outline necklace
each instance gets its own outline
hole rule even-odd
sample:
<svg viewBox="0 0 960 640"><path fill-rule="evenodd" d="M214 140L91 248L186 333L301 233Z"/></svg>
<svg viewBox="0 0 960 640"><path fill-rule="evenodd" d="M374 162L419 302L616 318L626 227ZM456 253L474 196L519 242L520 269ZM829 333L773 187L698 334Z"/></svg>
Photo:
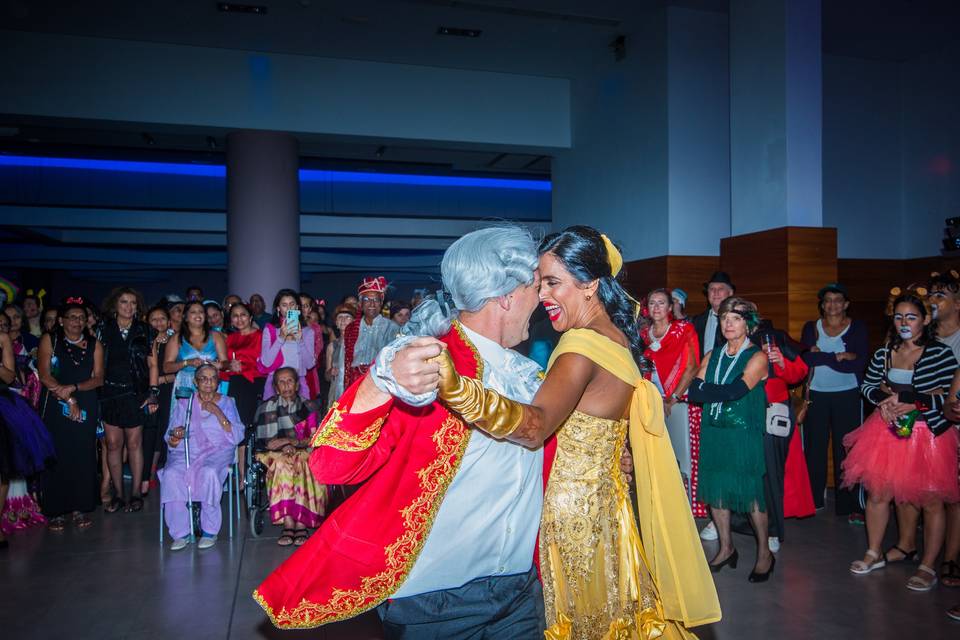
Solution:
<svg viewBox="0 0 960 640"><path fill-rule="evenodd" d="M64 352L75 367L80 367L85 359L88 344L85 342L85 338L81 333L81 337L75 341L64 335Z"/></svg>
<svg viewBox="0 0 960 640"><path fill-rule="evenodd" d="M734 367L742 354L752 345L748 339L744 339L734 355L728 355L726 346L720 349L720 353L714 373L714 384L725 385ZM713 404L710 408L710 415L715 419L719 419L723 406L723 402ZM730 362L721 378L720 372L723 365L724 358L729 358Z"/></svg>
<svg viewBox="0 0 960 640"><path fill-rule="evenodd" d="M127 339L131 328L133 323L132 321L125 326L121 326L119 319L118 322L118 328L120 333L123 340Z"/></svg>
<svg viewBox="0 0 960 640"><path fill-rule="evenodd" d="M661 349L661 342L666 336L669 333L670 327L669 323L667 327L662 336L657 337L654 333L654 327L652 324L648 333L650 340L649 348L653 351L656 352Z"/></svg>

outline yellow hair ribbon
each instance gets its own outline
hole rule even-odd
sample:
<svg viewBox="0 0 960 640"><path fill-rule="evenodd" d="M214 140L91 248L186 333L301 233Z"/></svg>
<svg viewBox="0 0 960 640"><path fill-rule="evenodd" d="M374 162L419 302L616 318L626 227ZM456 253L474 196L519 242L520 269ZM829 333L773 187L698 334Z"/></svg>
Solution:
<svg viewBox="0 0 960 640"><path fill-rule="evenodd" d="M605 234L601 234L601 237L605 245L609 263L611 267L612 276L616 277L622 269L623 263L623 259L620 252Z"/></svg>

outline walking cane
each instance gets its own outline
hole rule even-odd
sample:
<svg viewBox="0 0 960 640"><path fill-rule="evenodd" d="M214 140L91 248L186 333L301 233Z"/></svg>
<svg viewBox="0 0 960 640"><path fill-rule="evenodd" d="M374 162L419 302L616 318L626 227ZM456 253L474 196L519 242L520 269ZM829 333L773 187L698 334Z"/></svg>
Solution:
<svg viewBox="0 0 960 640"><path fill-rule="evenodd" d="M187 490L188 498L187 503L190 526L190 542L192 543L196 541L194 522L194 516L191 483L189 478L190 460L190 428L192 416L192 409L195 392L191 387L177 387L175 397L179 400L188 399L188 403L185 416L184 435L185 452L187 475Z"/></svg>

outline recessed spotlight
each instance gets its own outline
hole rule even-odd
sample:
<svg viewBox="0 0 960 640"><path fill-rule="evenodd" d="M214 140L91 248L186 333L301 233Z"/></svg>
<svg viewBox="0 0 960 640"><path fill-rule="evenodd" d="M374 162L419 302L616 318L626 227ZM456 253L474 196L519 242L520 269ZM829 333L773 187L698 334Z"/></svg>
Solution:
<svg viewBox="0 0 960 640"><path fill-rule="evenodd" d="M470 29L440 26L437 31L437 35L477 38L481 36L483 30L475 29Z"/></svg>
<svg viewBox="0 0 960 640"><path fill-rule="evenodd" d="M250 5L222 2L218 2L217 5L218 11L222 12L237 13L243 13L261 15L265 15L267 12L267 7L259 5Z"/></svg>

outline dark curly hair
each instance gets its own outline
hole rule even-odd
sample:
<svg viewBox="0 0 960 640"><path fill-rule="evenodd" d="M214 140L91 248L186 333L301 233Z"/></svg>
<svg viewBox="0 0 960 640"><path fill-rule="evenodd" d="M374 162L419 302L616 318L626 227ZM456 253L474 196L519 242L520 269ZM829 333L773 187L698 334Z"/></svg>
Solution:
<svg viewBox="0 0 960 640"><path fill-rule="evenodd" d="M889 350L895 350L905 342L899 334L896 325L892 320L892 315L898 305L902 303L910 303L918 309L922 320L926 320L929 314L926 300L917 295L916 291L909 289L892 298L890 302L891 322L888 330L887 343ZM937 332L937 319L933 319L923 327L921 335L915 340L917 345L923 347L936 340Z"/></svg>
<svg viewBox="0 0 960 640"><path fill-rule="evenodd" d="M548 235L542 240L538 250L539 254L552 253L577 281L584 284L598 280L597 295L610 319L627 336L634 359L642 371L649 369L649 364L643 356L645 347L640 335L636 317L636 305L624 289L618 279L623 273L613 275L604 240L599 231L589 226L578 225L569 227L561 232Z"/></svg>

